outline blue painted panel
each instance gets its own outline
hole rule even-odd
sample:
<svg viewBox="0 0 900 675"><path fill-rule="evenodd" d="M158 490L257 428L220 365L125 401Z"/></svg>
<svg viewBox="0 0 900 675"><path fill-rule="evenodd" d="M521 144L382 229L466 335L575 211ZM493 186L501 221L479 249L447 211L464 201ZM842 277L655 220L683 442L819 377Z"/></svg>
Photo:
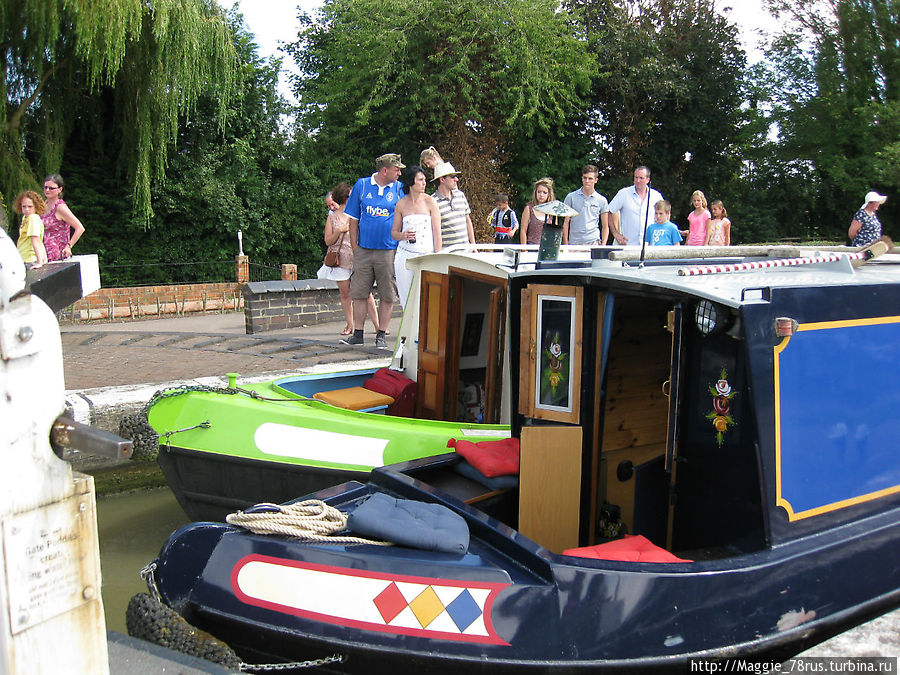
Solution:
<svg viewBox="0 0 900 675"><path fill-rule="evenodd" d="M864 500L866 496L900 486L900 456L897 433L900 402L897 367L900 362L900 322L878 325L856 325L836 324L832 327L801 327L781 353L776 354L780 373L775 393L780 397L780 424L781 498L788 502L795 517L827 511Z"/></svg>
<svg viewBox="0 0 900 675"><path fill-rule="evenodd" d="M358 386L363 386L363 383L371 377L377 369L373 368L363 370L330 372L294 376L274 381L275 386L295 394L309 398L319 392Z"/></svg>

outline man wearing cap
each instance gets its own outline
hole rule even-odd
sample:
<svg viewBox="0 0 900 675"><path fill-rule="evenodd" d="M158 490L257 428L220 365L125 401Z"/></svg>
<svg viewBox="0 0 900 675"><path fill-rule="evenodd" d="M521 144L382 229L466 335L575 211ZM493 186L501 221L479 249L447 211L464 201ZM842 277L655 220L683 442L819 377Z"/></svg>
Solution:
<svg viewBox="0 0 900 675"><path fill-rule="evenodd" d="M388 327L396 297L393 274L393 258L397 243L391 235L395 205L403 195L402 187L398 180L404 165L399 154L389 153L376 158L376 173L359 179L353 187L344 211L350 218L350 238L354 253L353 270L350 280L350 294L352 302L354 327L353 334L340 342L352 345L364 345L363 331L367 310L367 300L374 283L378 285L379 299L378 319L382 329L376 332L375 347L386 348L384 327Z"/></svg>
<svg viewBox="0 0 900 675"><path fill-rule="evenodd" d="M645 166L639 166L634 171L634 182L633 186L622 188L609 204L610 222L610 229L616 243L627 246L641 246L646 228L652 221L655 205L658 201L663 200L663 196L656 190L649 187L650 179L650 169Z"/></svg>
<svg viewBox="0 0 900 675"><path fill-rule="evenodd" d="M470 215L471 210L465 194L458 187L459 171L458 173L450 162L440 162L434 169L434 180L437 184L437 190L432 196L437 202L441 217L441 234L442 244L444 248L454 244L475 243L474 230Z"/></svg>
<svg viewBox="0 0 900 675"><path fill-rule="evenodd" d="M566 217L563 224L562 239L562 244L585 245L605 244L609 234L608 217L608 203L605 197L594 189L599 173L597 167L593 165L585 165L582 170L582 188L569 193L563 201L566 205L578 212L577 216Z"/></svg>
<svg viewBox="0 0 900 675"><path fill-rule="evenodd" d="M866 246L878 240L882 235L882 226L876 214L881 205L886 201L887 197L871 190L866 196L863 204L854 216L849 228L848 234L853 246L858 247Z"/></svg>

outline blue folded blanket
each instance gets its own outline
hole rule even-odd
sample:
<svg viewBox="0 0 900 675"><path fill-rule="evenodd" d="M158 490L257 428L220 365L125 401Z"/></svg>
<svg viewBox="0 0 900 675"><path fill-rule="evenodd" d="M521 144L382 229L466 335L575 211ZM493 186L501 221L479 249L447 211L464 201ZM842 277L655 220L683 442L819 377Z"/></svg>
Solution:
<svg viewBox="0 0 900 675"><path fill-rule="evenodd" d="M506 490L518 487L519 480L518 475L505 475L489 477L480 472L477 468L464 459L460 459L460 461L453 467L456 472L463 476L479 483L492 490Z"/></svg>
<svg viewBox="0 0 900 675"><path fill-rule="evenodd" d="M414 548L461 554L467 552L469 541L468 526L462 517L442 505L394 498L377 491L356 508L348 517L348 528L355 533Z"/></svg>

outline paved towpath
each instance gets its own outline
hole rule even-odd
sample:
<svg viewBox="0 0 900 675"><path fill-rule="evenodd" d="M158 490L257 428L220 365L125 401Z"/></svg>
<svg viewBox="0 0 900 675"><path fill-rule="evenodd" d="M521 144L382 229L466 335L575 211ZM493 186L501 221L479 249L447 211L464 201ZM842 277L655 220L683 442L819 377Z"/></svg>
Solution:
<svg viewBox="0 0 900 675"><path fill-rule="evenodd" d="M245 377L295 371L301 368L369 359L390 358L391 351L374 348L374 333L368 324L365 346L355 347L339 344L344 321L246 336L243 313L225 313L125 322L64 324L60 326L62 340L66 390L71 391L132 385L168 383L236 372ZM390 322L393 335L399 328L399 317Z"/></svg>

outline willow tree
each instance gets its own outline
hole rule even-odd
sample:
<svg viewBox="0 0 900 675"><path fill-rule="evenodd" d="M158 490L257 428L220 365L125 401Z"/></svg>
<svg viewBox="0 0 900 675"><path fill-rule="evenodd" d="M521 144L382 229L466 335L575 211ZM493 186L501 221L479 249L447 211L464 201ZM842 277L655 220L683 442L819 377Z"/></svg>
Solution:
<svg viewBox="0 0 900 675"><path fill-rule="evenodd" d="M0 188L7 196L24 187L33 187L43 173L59 171L67 138L75 125L94 125L87 100L100 98L111 113L115 128L96 128L98 134L114 134L119 141L116 163L129 187L135 214L146 222L151 214L150 189L152 181L164 175L167 149L176 135L180 116L190 112L207 83L214 82L221 98L227 99L235 68L234 50L224 12L211 0L107 0L101 4L94 0L3 0L0 6L0 27L3 77L0 82L6 101L0 112Z"/></svg>
<svg viewBox="0 0 900 675"><path fill-rule="evenodd" d="M555 0L498 0L472 3L450 0L326 0L315 21L310 17L290 50L303 72L295 87L302 104L302 125L314 135L329 168L354 171L371 170L373 158L385 151L398 151L417 159L420 149L432 143L469 178L463 185L476 212L488 203L487 195L509 182L503 165L510 158L506 150L508 139L563 125L571 111L580 104L579 88L587 83L591 60L571 33L566 16Z"/></svg>

